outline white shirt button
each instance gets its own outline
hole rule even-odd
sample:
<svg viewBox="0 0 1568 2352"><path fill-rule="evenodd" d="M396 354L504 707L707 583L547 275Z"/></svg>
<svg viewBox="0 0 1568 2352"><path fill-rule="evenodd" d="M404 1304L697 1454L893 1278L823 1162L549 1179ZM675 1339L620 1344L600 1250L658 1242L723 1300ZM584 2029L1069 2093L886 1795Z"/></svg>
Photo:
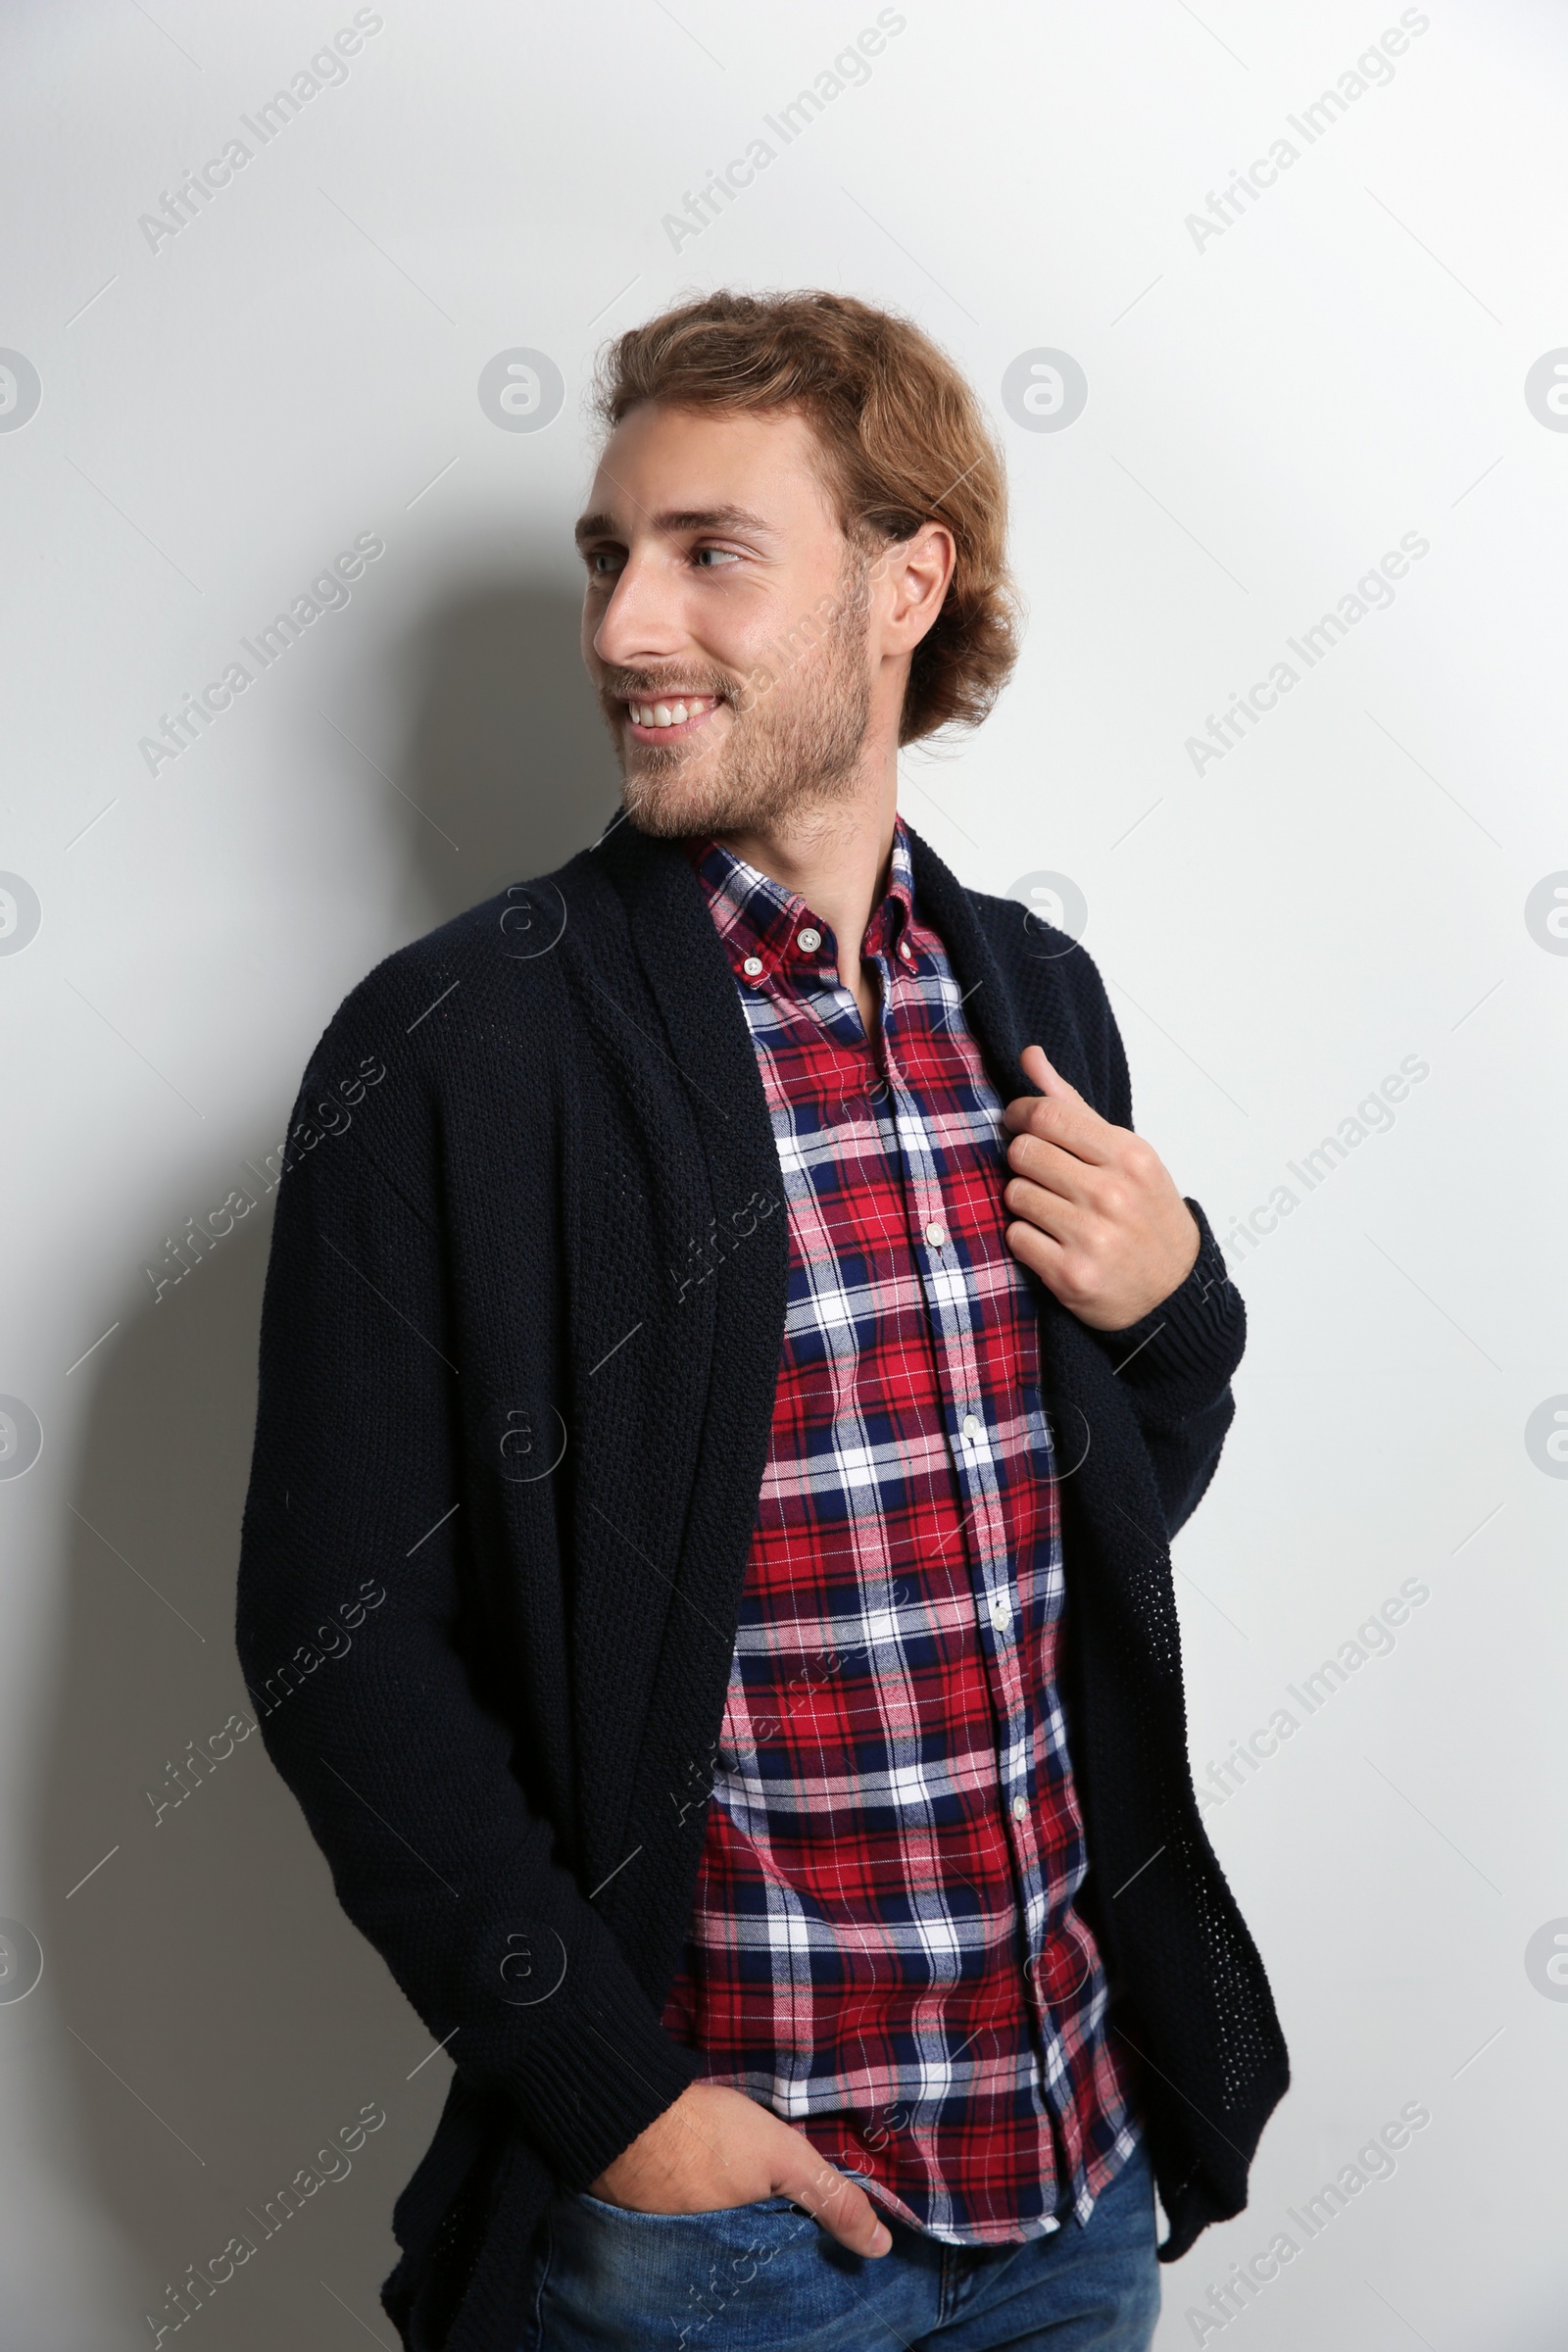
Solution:
<svg viewBox="0 0 1568 2352"><path fill-rule="evenodd" d="M932 1221L925 1226L925 1240L934 1249L944 1248L948 1238L946 1230L940 1222Z"/></svg>
<svg viewBox="0 0 1568 2352"><path fill-rule="evenodd" d="M1010 1625L1012 1612L1008 1598L1002 1593L994 1596L990 1604L990 1618L997 1631L1006 1631Z"/></svg>
<svg viewBox="0 0 1568 2352"><path fill-rule="evenodd" d="M754 955L746 957L743 964L743 969L749 977L758 977L763 971L763 963L761 958Z"/></svg>
<svg viewBox="0 0 1568 2352"><path fill-rule="evenodd" d="M965 1436L973 1439L983 1434L984 1425L978 1417L971 1412L963 1417L962 1431Z"/></svg>
<svg viewBox="0 0 1568 2352"><path fill-rule="evenodd" d="M813 927L808 926L801 929L797 936L798 944L803 951L808 954L814 953L821 945L821 933Z"/></svg>
<svg viewBox="0 0 1568 2352"><path fill-rule="evenodd" d="M913 952L907 941L902 941L900 949L900 953L906 961L913 961Z"/></svg>
<svg viewBox="0 0 1568 2352"><path fill-rule="evenodd" d="M1028 1810L1028 1801L1026 1796L1020 1793L1012 1797L1010 1810L1014 1819L1021 1821L1026 1817Z"/></svg>

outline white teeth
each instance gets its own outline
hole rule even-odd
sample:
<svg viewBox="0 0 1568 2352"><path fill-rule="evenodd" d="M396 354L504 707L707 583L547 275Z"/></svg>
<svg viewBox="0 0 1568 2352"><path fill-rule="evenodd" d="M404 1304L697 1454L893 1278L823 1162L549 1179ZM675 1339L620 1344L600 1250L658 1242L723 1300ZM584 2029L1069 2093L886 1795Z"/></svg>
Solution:
<svg viewBox="0 0 1568 2352"><path fill-rule="evenodd" d="M662 701L651 704L627 702L628 712L635 723L645 727L663 727L683 724L690 718L703 714L711 707L711 698L697 697L668 703Z"/></svg>

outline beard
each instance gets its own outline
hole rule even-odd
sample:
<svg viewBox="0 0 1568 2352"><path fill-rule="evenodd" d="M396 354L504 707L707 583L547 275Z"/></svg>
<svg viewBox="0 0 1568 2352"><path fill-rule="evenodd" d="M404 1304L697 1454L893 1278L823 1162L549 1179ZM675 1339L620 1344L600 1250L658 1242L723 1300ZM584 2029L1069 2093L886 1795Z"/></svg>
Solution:
<svg viewBox="0 0 1568 2352"><path fill-rule="evenodd" d="M868 565L851 565L826 630L792 662L783 663L774 650L766 683L758 686L756 671L743 675L685 664L663 681L652 670L610 670L598 692L616 746L622 773L622 807L631 823L645 833L667 838L770 830L787 817L844 801L851 793L869 721L872 688L865 656L869 611ZM626 738L622 698L669 699L675 686L721 699L731 714L720 742L712 748L700 735L666 747Z"/></svg>

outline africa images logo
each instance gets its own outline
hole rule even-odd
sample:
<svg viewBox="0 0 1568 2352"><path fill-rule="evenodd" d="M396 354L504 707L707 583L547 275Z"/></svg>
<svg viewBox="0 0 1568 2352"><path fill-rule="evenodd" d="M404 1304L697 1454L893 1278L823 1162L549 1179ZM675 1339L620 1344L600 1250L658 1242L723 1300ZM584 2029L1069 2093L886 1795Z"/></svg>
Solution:
<svg viewBox="0 0 1568 2352"><path fill-rule="evenodd" d="M494 424L510 432L532 432L547 426L559 413L564 401L564 381L560 368L546 353L530 347L514 347L497 353L481 370L476 388L480 407Z"/></svg>
<svg viewBox="0 0 1568 2352"><path fill-rule="evenodd" d="M1088 398L1088 381L1083 368L1069 353L1051 347L1037 347L1017 355L1003 374L1001 394L1004 407L1014 421L1032 432L1054 432L1070 426L1084 411Z"/></svg>
<svg viewBox="0 0 1568 2352"><path fill-rule="evenodd" d="M1539 423L1553 431L1568 432L1568 348L1558 348L1546 352L1535 362L1527 373L1524 386L1526 405Z"/></svg>
<svg viewBox="0 0 1568 2352"><path fill-rule="evenodd" d="M21 953L38 932L41 920L41 906L36 892L25 878L14 872L0 872L0 956Z"/></svg>
<svg viewBox="0 0 1568 2352"><path fill-rule="evenodd" d="M25 356L14 349L0 348L0 432L14 431L25 425L38 409L41 398L41 382L37 370Z"/></svg>
<svg viewBox="0 0 1568 2352"><path fill-rule="evenodd" d="M1548 1999L1559 2002L1568 2001L1568 1919L1557 1918L1545 1922L1531 1937L1525 1950L1525 1969L1533 1987Z"/></svg>
<svg viewBox="0 0 1568 2352"><path fill-rule="evenodd" d="M25 1925L16 1920L0 1919L0 2003L14 2002L26 1997L38 1983L43 1970L43 1954L37 1939Z"/></svg>

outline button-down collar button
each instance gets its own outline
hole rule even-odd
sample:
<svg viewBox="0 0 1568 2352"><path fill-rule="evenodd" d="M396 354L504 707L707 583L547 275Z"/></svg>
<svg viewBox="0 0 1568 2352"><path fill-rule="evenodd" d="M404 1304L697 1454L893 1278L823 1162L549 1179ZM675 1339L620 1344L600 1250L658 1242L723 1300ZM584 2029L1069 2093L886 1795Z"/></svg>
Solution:
<svg viewBox="0 0 1568 2352"><path fill-rule="evenodd" d="M743 964L743 969L748 976L754 978L761 974L763 967L762 959L754 955L746 957Z"/></svg>
<svg viewBox="0 0 1568 2352"><path fill-rule="evenodd" d="M913 952L908 942L905 940L900 943L900 953L906 961L913 961Z"/></svg>
<svg viewBox="0 0 1568 2352"><path fill-rule="evenodd" d="M798 946L807 954L811 954L817 951L822 944L820 931L811 926L805 926L797 935Z"/></svg>

